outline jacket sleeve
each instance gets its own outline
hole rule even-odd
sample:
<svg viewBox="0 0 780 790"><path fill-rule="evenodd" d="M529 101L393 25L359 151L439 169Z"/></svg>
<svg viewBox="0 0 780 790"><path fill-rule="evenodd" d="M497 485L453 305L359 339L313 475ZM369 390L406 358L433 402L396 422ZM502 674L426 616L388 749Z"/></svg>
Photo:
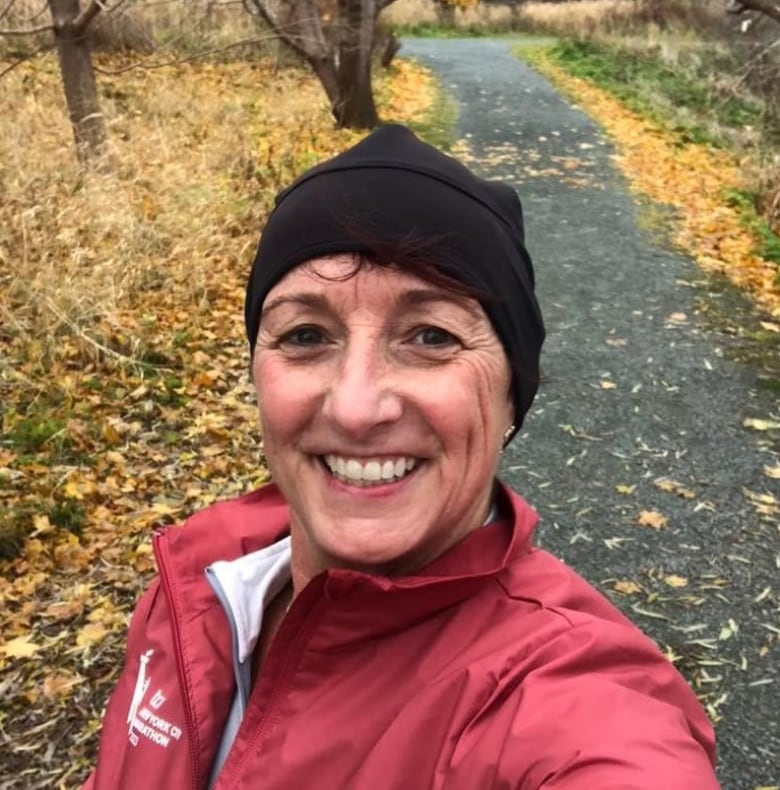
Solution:
<svg viewBox="0 0 780 790"><path fill-rule="evenodd" d="M160 583L159 578L155 578L139 600L133 613L128 631L125 664L115 687L109 699L104 716L100 740L97 765L82 785L81 790L96 790L109 787L119 788L125 786L117 783L120 768L125 761L123 756L127 750L128 736L126 717L130 702L137 672L138 654L148 647L147 640L149 636L149 622L152 611L159 602Z"/></svg>
<svg viewBox="0 0 780 790"><path fill-rule="evenodd" d="M531 656L530 667L511 692L516 701L505 738L498 771L502 775L493 786L526 790L698 790L717 790L719 786L714 770L714 736L705 712L684 680L650 640L630 625L600 621L575 625L547 642Z"/></svg>

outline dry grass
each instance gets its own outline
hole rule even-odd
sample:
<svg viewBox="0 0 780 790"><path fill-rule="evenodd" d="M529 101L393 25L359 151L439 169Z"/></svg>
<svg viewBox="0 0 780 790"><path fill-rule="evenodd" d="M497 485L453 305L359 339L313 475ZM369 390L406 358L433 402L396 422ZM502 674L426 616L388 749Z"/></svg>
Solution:
<svg viewBox="0 0 780 790"><path fill-rule="evenodd" d="M671 32L678 35L690 35L692 31L715 30L722 26L723 10L720 3L700 4L677 0L662 3L657 0L581 0L577 2L548 3L540 2L529 2L522 5L520 15L522 29L529 32L539 32L578 38L583 37L625 36L641 32L642 36L657 39L662 32Z"/></svg>
<svg viewBox="0 0 780 790"><path fill-rule="evenodd" d="M259 19L245 11L242 4L228 0L217 2L212 0L135 0L129 3L113 0L105 4L107 10L97 16L89 31L92 46L95 50L170 53L182 54L224 49L247 56L267 55L282 56L284 52ZM51 19L45 0L16 0L0 23L0 29L28 29L51 24ZM0 37L0 55L25 54L45 48L51 43L51 34L43 33L28 37Z"/></svg>
<svg viewBox="0 0 780 790"><path fill-rule="evenodd" d="M80 336L95 348L125 334L124 315L144 302L153 303L162 290L173 289L186 301L181 307L193 310L207 299L214 262L239 261L245 265L259 226L275 192L307 158L338 146L344 137L331 131L329 114L319 85L299 71L275 73L270 63L207 65L185 64L153 73L134 71L100 80L111 143L108 166L104 172L84 173L76 165L59 83L52 62L32 64L6 76L0 106L0 296L5 340L35 344L38 357L53 358L62 333Z"/></svg>
<svg viewBox="0 0 780 790"><path fill-rule="evenodd" d="M127 614L153 571L148 532L156 525L178 521L216 499L236 495L259 485L266 477L259 442L256 411L247 378L247 351L241 318L243 287L258 233L276 190L313 162L344 148L358 133L335 130L322 89L307 70L277 68L275 61L196 63L98 78L112 146L103 172L82 173L77 166L56 67L51 60L29 61L5 77L0 96L0 635L0 668L5 692L0 731L0 788L78 788L93 762L103 704L121 665ZM418 67L399 64L379 84L380 112L388 119L410 121L432 102L433 84ZM100 66L115 69L131 61L101 57ZM31 647L23 655L7 645L15 639Z"/></svg>
<svg viewBox="0 0 780 790"><path fill-rule="evenodd" d="M438 4L422 0L397 0L382 15L390 23L410 28L422 25L452 24L459 29L479 29L549 34L574 37L590 37L602 35L625 35L641 29L644 35L649 29L682 31L687 28L719 28L722 17L721 3L705 5L679 0L661 3L656 0L575 0L568 2L479 3L458 7L448 18Z"/></svg>

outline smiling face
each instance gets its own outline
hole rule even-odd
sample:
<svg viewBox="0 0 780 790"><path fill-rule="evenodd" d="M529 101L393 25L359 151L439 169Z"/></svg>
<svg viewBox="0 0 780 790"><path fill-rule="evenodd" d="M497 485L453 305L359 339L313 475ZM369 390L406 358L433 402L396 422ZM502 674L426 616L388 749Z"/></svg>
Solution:
<svg viewBox="0 0 780 790"><path fill-rule="evenodd" d="M336 256L314 260L291 271L269 293L263 305L253 367L267 460L274 479L290 505L294 584L299 591L309 579L326 568L346 567L387 574L407 574L425 565L483 523L489 508L493 482L504 433L512 421L509 368L502 346L479 303L392 268L364 265L356 272L352 256Z"/></svg>

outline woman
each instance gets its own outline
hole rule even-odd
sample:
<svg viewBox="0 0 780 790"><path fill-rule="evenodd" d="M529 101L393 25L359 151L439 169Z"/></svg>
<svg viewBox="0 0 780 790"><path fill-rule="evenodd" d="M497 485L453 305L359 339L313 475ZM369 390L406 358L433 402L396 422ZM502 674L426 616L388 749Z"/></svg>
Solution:
<svg viewBox="0 0 780 790"><path fill-rule="evenodd" d="M343 154L311 170L280 195L261 240L247 288L245 316L266 455L275 484L234 501L218 504L154 538L160 576L139 604L131 624L126 665L106 713L97 766L85 787L107 790L130 788L352 788L357 790L511 788L653 788L697 790L716 788L712 729L691 690L650 641L575 573L530 543L537 516L521 498L495 480L500 451L520 427L537 388L539 355L544 333L518 199L509 186L483 181L403 128L383 127Z"/></svg>

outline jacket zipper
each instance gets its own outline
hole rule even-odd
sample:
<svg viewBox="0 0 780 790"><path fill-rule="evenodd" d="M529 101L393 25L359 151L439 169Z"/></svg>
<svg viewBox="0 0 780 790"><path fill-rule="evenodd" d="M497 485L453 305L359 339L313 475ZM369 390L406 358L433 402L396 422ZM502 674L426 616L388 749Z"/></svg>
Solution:
<svg viewBox="0 0 780 790"><path fill-rule="evenodd" d="M288 689L291 680L296 674L298 664L303 654L302 646L310 638L311 624L317 617L323 603L319 600L322 583L314 590L311 583L304 593L291 605L290 612L299 607L304 606L309 608L302 622L293 626L288 623L282 623L281 629L295 627L296 631L285 651L284 656L276 657L280 649L278 644L272 645L266 661L266 665L280 665L279 675L274 681L255 727L254 731L240 760L229 776L221 775L219 787L231 788L236 786L252 756L258 754L269 726L275 722L277 714L274 709L278 700ZM313 604L301 599L311 597ZM258 677L257 684L262 681Z"/></svg>
<svg viewBox="0 0 780 790"><path fill-rule="evenodd" d="M159 572L170 610L172 631L179 681L184 693L185 728L188 736L188 745L192 775L191 790L199 790L198 777L198 764L195 745L197 734L193 721L191 700L186 678L186 674L182 656L182 645L178 612L175 603L167 560L167 553L162 541L167 530L159 529L154 532L152 542L153 549Z"/></svg>

